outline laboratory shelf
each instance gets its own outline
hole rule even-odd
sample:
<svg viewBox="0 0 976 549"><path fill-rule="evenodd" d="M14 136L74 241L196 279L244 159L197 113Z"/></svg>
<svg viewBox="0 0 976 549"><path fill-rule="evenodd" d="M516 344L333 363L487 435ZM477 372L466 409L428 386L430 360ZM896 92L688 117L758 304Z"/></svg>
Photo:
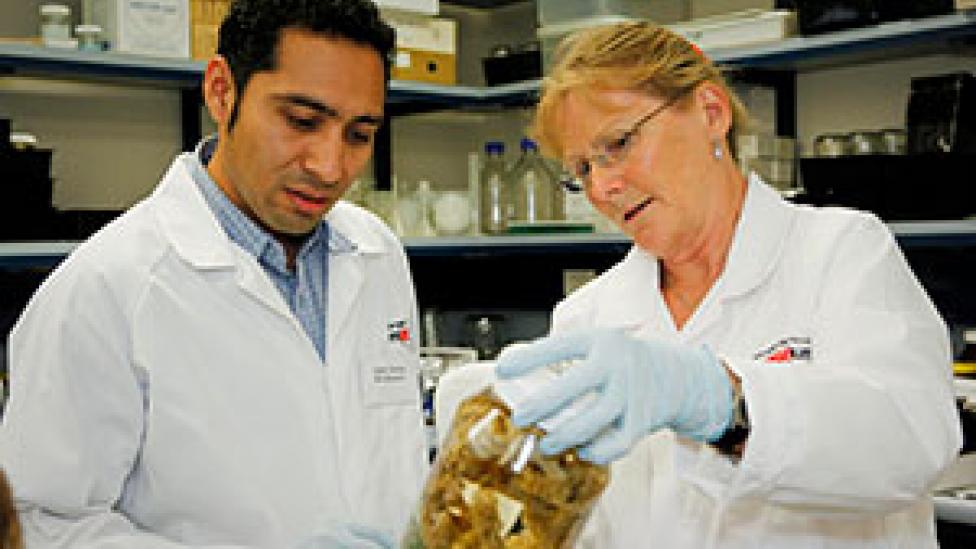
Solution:
<svg viewBox="0 0 976 549"><path fill-rule="evenodd" d="M976 10L931 17L886 23L873 26L812 36L800 36L770 43L706 51L715 61L736 67L798 70L875 60L896 55L950 50L959 39L976 37ZM205 63L193 60L159 58L111 52L93 52L48 48L33 45L0 43L0 73L49 76L91 80L113 80L170 85L175 87L192 88L198 84L205 68ZM529 81L490 87L468 86L447 86L407 81L391 81L389 103L396 105L427 105L448 108L532 104L538 92L541 80Z"/></svg>
<svg viewBox="0 0 976 549"><path fill-rule="evenodd" d="M398 80L391 81L388 102L395 105L411 105L426 104L445 108L468 107L490 107L534 104L540 87L541 79L488 87L464 86L450 86Z"/></svg>
<svg viewBox="0 0 976 549"><path fill-rule="evenodd" d="M546 235L521 235L408 238L404 239L404 246L409 257L492 255L536 255L558 253L602 253L622 255L631 247L631 240L622 234L550 234Z"/></svg>
<svg viewBox="0 0 976 549"><path fill-rule="evenodd" d="M0 44L0 73L34 76L43 76L90 80L120 80L135 83L159 83L180 87L193 87L197 85L205 68L204 62L182 59L171 59L111 52L97 52L52 48L23 44Z"/></svg>
<svg viewBox="0 0 976 549"><path fill-rule="evenodd" d="M976 220L934 221L899 221L889 222L888 225L901 246L906 247L976 246Z"/></svg>
<svg viewBox="0 0 976 549"><path fill-rule="evenodd" d="M811 36L797 36L774 42L748 46L706 50L714 61L725 64L746 67L802 70L895 58L902 55L929 53L941 51L951 51L959 40L976 36L976 9L938 16L890 22L871 26Z"/></svg>
<svg viewBox="0 0 976 549"><path fill-rule="evenodd" d="M206 66L205 62L185 59L170 59L111 52L95 52L41 47L37 45L0 43L0 74L53 77L81 80L125 82L136 84L168 85L177 88L194 88L199 84ZM502 106L533 101L540 85L537 80L492 87L448 86L408 81L393 80L390 85L389 102L393 104L411 103L428 104L444 107L473 106Z"/></svg>
<svg viewBox="0 0 976 549"><path fill-rule="evenodd" d="M55 266L65 257L78 246L79 241L34 241L30 242L0 242L0 268L47 268Z"/></svg>
<svg viewBox="0 0 976 549"><path fill-rule="evenodd" d="M622 255L630 249L632 243L628 237L619 233L592 233L586 234L511 235L494 236L410 237L403 239L403 244L408 255L412 257L427 257L521 255L537 255L570 253ZM887 223L901 246L923 246L930 247L953 246L976 246L976 220L961 220L957 221L901 221ZM26 242L0 242L0 267L49 267L55 265L78 245L80 241L30 241Z"/></svg>

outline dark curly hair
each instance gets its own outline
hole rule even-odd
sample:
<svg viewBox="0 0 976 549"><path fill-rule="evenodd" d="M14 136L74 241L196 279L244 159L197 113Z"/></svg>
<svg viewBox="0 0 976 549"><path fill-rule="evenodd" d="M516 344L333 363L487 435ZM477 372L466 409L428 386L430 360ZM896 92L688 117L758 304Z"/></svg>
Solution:
<svg viewBox="0 0 976 549"><path fill-rule="evenodd" d="M234 0L227 16L220 26L217 53L223 56L229 64L237 90L237 96L241 97L254 72L274 70L281 31L290 28L307 30L327 36L346 39L356 43L374 48L384 61L384 75L388 81L390 73L390 56L395 40L395 30L380 19L378 10L370 0ZM235 102L229 120L229 128L233 128L237 118L239 102Z"/></svg>

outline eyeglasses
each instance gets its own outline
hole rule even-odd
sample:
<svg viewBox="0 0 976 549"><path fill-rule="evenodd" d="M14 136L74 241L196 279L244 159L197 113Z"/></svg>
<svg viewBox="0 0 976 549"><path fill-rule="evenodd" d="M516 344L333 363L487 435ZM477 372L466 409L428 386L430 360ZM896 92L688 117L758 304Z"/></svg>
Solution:
<svg viewBox="0 0 976 549"><path fill-rule="evenodd" d="M594 147L595 151L588 156L583 157L574 162L572 166L567 168L565 176L560 182L565 191L577 193L590 186L593 164L605 169L617 164L625 158L633 144L635 137L643 126L675 103L689 91L683 90L673 96L663 104L657 107L639 119L628 129L619 135L613 137L601 139Z"/></svg>

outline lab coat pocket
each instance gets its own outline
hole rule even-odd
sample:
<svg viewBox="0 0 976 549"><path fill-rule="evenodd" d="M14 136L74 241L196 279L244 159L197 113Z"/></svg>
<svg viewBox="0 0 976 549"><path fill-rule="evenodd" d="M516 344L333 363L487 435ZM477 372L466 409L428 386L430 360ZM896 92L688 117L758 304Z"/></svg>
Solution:
<svg viewBox="0 0 976 549"><path fill-rule="evenodd" d="M359 372L363 401L367 407L375 407L410 404L419 406L418 357L410 347L397 342L384 342L365 354L365 359Z"/></svg>

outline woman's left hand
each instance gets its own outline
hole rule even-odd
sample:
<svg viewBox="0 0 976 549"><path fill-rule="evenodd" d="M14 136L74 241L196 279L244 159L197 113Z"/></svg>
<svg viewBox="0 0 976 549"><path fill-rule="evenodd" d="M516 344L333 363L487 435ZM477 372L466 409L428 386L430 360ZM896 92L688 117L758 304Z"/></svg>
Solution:
<svg viewBox="0 0 976 549"><path fill-rule="evenodd" d="M553 336L503 352L498 359L496 369L499 379L513 378L556 362L579 359L579 363L565 370L560 376L520 401L512 403L514 423L524 427L556 414L584 395L596 393L596 400L553 428L542 441L542 451L548 454L558 453L570 447L581 446L580 458L603 464L621 457L643 437L662 428L672 428L677 434L696 440L712 441L720 437L731 423L733 415L733 390L728 372L719 360L705 347L693 347L656 340L640 340L618 331L604 331Z"/></svg>

